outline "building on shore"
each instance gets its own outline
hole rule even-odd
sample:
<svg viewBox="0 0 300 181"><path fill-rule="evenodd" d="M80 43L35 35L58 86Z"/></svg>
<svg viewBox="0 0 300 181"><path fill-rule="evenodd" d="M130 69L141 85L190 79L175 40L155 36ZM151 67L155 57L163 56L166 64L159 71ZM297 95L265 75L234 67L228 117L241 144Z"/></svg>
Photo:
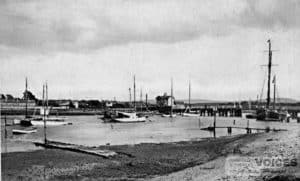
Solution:
<svg viewBox="0 0 300 181"><path fill-rule="evenodd" d="M156 99L156 103L158 107L170 107L170 106L175 104L175 100L174 96L170 96L166 94L168 93L165 93L161 96L157 96Z"/></svg>
<svg viewBox="0 0 300 181"><path fill-rule="evenodd" d="M0 97L1 110L6 110L21 109L25 109L27 103L27 108L30 109L34 109L36 106L36 100L29 99L27 100L23 98L16 98L9 94L3 95L5 94L1 94Z"/></svg>

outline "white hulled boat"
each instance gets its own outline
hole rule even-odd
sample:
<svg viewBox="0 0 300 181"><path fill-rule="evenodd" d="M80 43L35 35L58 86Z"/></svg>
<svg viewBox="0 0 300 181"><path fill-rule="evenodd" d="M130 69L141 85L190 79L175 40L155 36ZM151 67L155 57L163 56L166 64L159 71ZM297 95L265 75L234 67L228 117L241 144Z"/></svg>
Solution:
<svg viewBox="0 0 300 181"><path fill-rule="evenodd" d="M146 121L146 117L142 117L136 116L138 115L134 112L135 113L118 112L116 113L116 117L112 118L113 123L114 122L127 123L144 122Z"/></svg>
<svg viewBox="0 0 300 181"><path fill-rule="evenodd" d="M191 84L189 80L189 99L188 106L185 111L183 114L182 112L182 116L187 117L198 117L201 115L196 113L196 112L191 111L191 100L190 102L191 98Z"/></svg>
<svg viewBox="0 0 300 181"><path fill-rule="evenodd" d="M26 129L12 129L12 133L15 134L28 134L37 132L37 128L28 128Z"/></svg>

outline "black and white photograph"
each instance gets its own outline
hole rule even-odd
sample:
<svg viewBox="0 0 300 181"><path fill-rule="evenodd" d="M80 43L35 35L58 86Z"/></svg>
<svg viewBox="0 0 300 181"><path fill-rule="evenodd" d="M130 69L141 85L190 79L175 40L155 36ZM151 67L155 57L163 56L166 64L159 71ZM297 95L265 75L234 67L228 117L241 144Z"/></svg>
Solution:
<svg viewBox="0 0 300 181"><path fill-rule="evenodd" d="M1 180L6 181L89 181L136 181L300 181L300 0L42 0L0 0L0 107L1 129Z"/></svg>

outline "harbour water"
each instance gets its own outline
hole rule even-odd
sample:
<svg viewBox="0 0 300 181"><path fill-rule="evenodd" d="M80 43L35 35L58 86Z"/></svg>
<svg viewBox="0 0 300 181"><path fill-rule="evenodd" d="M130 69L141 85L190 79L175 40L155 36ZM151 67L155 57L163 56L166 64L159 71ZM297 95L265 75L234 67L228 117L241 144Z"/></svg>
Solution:
<svg viewBox="0 0 300 181"><path fill-rule="evenodd" d="M122 123L103 123L103 121L96 116L67 116L67 121L72 123L72 125L47 127L47 139L54 141L90 146L96 146L108 144L112 145L133 144L144 143L149 142L153 143L168 142L195 140L214 136L212 132L205 131L199 129L208 126L212 126L213 122L213 117L184 117L178 116L175 118L165 118L158 116L153 116L143 123L130 123L126 124ZM37 150L42 148L37 147L31 142L38 141L43 141L44 137L43 126L39 127L36 133L20 135L12 135L12 129L19 128L19 125L9 126L6 127L6 133L5 135L4 122L4 118L1 116L1 152L13 152ZM281 122L265 122L248 119L232 117L217 117L217 126L229 126L246 127L249 120L249 127L256 128L266 128L268 125L272 130L273 128L280 129L300 129L300 124L293 120L289 123ZM216 129L216 137L224 136L228 136L227 129ZM246 133L246 129L232 129L231 135L244 134ZM14 118L18 118L18 116L9 116L6 123L10 124Z"/></svg>

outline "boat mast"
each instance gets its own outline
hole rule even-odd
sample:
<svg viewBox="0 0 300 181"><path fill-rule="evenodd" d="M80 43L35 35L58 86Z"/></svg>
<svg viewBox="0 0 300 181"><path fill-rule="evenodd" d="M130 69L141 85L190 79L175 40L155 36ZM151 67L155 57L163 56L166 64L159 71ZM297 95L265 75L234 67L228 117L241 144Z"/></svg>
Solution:
<svg viewBox="0 0 300 181"><path fill-rule="evenodd" d="M188 101L189 105L189 109L191 109L191 83L189 79L189 103Z"/></svg>
<svg viewBox="0 0 300 181"><path fill-rule="evenodd" d="M133 84L134 92L134 108L136 111L136 87L135 78L135 74L134 77L134 86Z"/></svg>
<svg viewBox="0 0 300 181"><path fill-rule="evenodd" d="M46 100L45 102L46 96L46 86L47 85L43 84L43 99L42 103L43 107L43 114L44 128L44 143L46 144L47 143L46 134L46 116L45 118L46 112L45 108Z"/></svg>
<svg viewBox="0 0 300 181"><path fill-rule="evenodd" d="M172 118L173 110L173 78L171 78L171 108L170 115Z"/></svg>
<svg viewBox="0 0 300 181"><path fill-rule="evenodd" d="M48 115L47 113L48 109L48 85L46 81L46 113L47 115L46 114L47 118L49 113L48 111Z"/></svg>
<svg viewBox="0 0 300 181"><path fill-rule="evenodd" d="M269 51L269 55L268 70L268 83L267 98L267 103L266 108L269 108L270 104L270 88L271 84L270 80L271 76L272 60L272 54L271 45L271 41L270 39L267 41L269 45L269 49L268 53Z"/></svg>
<svg viewBox="0 0 300 181"><path fill-rule="evenodd" d="M26 99L25 108L25 118L28 118L28 85L27 78L26 76L25 83L25 101Z"/></svg>
<svg viewBox="0 0 300 181"><path fill-rule="evenodd" d="M140 111L142 111L142 105L143 101L142 96L142 87L140 90Z"/></svg>
<svg viewBox="0 0 300 181"><path fill-rule="evenodd" d="M129 88L129 104L131 108L131 88Z"/></svg>
<svg viewBox="0 0 300 181"><path fill-rule="evenodd" d="M146 93L145 95L145 99L146 111L148 111L148 94Z"/></svg>
<svg viewBox="0 0 300 181"><path fill-rule="evenodd" d="M273 97L273 108L275 111L276 106L275 108L276 104L276 75L274 75L273 82L274 86L273 84L274 88Z"/></svg>

